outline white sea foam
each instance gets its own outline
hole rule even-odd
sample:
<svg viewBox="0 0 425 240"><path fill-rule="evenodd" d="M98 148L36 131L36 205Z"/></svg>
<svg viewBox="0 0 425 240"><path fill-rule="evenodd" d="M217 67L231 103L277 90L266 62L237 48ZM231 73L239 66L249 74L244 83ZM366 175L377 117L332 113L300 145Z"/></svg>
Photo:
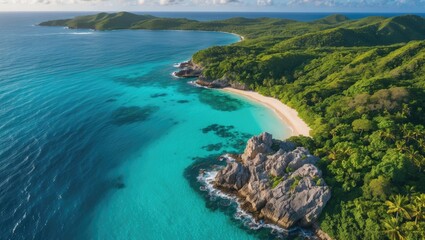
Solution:
<svg viewBox="0 0 425 240"><path fill-rule="evenodd" d="M172 72L171 75L175 78L182 78L178 76L175 74L178 72Z"/></svg>
<svg viewBox="0 0 425 240"><path fill-rule="evenodd" d="M51 33L35 34L29 34L24 36L37 36L35 37L42 36L47 36L64 35L91 35L95 33L96 32L91 31L89 32L63 32Z"/></svg>
<svg viewBox="0 0 425 240"><path fill-rule="evenodd" d="M210 198L214 198L214 201L218 197L224 199L230 200L232 202L237 204L236 213L232 216L236 219L240 221L247 227L253 230L257 230L263 228L267 228L271 229L274 233L287 234L296 231L300 231L302 235L307 237L311 235L311 234L297 227L296 228L286 229L280 227L274 224L265 223L262 221L257 221L252 215L241 208L241 205L236 196L229 195L218 189L214 188L214 181L217 174L220 168L215 168L210 171L206 171L201 174L196 179L203 184L208 192ZM222 156L226 159L226 162L231 162L236 160L227 154Z"/></svg>
<svg viewBox="0 0 425 240"><path fill-rule="evenodd" d="M83 35L94 34L94 32L72 32L67 34L76 35Z"/></svg>
<svg viewBox="0 0 425 240"><path fill-rule="evenodd" d="M189 85L193 85L192 86L201 88L210 89L208 87L197 84L196 81L189 81L187 82Z"/></svg>
<svg viewBox="0 0 425 240"><path fill-rule="evenodd" d="M15 232L17 228L24 219L25 219L27 215L26 211L23 216L21 216L23 217L19 219L14 226L12 230L12 233L16 233Z"/></svg>
<svg viewBox="0 0 425 240"><path fill-rule="evenodd" d="M173 67L178 68L179 68L182 63L186 63L190 61L191 60L185 60L185 61L177 63L175 63L174 62Z"/></svg>

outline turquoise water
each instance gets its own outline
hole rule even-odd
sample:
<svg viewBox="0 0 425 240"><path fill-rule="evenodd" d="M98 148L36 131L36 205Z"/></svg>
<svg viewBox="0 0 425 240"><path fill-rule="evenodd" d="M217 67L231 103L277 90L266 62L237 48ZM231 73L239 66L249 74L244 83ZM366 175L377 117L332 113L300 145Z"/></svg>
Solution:
<svg viewBox="0 0 425 240"><path fill-rule="evenodd" d="M179 31L118 31L100 32L31 26L43 20L61 18L66 13L34 14L13 14L1 13L0 18L0 149L0 239L242 239L261 238L268 234L250 230L232 217L232 209L219 206L199 190L196 175L200 167L215 164L217 155L227 151L236 152L243 150L247 138L267 130L279 138L288 137L289 130L282 125L275 113L259 104L220 91L193 87L184 79L173 78L170 73L175 70L172 64L189 58L193 53L208 46L230 44L239 40L236 36L222 33Z"/></svg>

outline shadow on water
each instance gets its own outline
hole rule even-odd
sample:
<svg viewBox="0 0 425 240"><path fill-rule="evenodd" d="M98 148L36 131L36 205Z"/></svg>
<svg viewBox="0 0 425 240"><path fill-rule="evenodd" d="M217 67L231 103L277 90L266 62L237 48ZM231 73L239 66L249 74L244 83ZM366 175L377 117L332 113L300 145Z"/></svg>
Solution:
<svg viewBox="0 0 425 240"><path fill-rule="evenodd" d="M135 87L137 88L142 87L147 85L147 83L153 83L157 80L156 79L150 76L121 76L113 78L113 81L120 84L131 87Z"/></svg>
<svg viewBox="0 0 425 240"><path fill-rule="evenodd" d="M155 98L164 97L168 95L167 93L154 93L156 94L151 94L150 96L151 98Z"/></svg>
<svg viewBox="0 0 425 240"><path fill-rule="evenodd" d="M131 106L127 107L120 107L114 111L113 112L111 116L112 120L112 123L116 125L123 125L130 124L138 122L142 122L150 118L152 114L153 114L159 110L159 106L147 106L143 107L135 106Z"/></svg>
<svg viewBox="0 0 425 240"><path fill-rule="evenodd" d="M204 149L208 151L218 151L222 149L223 145L222 143L218 143L214 144L209 144L202 147L202 149Z"/></svg>
<svg viewBox="0 0 425 240"><path fill-rule="evenodd" d="M209 90L205 91L201 91L199 94L199 98L200 102L201 102L208 105L214 109L216 110L229 112L239 110L245 107L245 105L242 101L227 95L221 93L217 91Z"/></svg>
<svg viewBox="0 0 425 240"><path fill-rule="evenodd" d="M181 84L179 81L173 81L173 78L171 76L172 69L169 69L169 65L161 65L163 66L158 66L153 70L149 72L144 72L142 73L138 72L134 72L124 75L113 77L111 80L114 82L124 86L131 87L139 88L149 86L154 86L166 88L172 86Z"/></svg>
<svg viewBox="0 0 425 240"><path fill-rule="evenodd" d="M234 126L230 125L211 124L211 125L201 129L201 130L204 134L208 134L212 133L221 138L223 138L224 144L220 146L220 148L224 146L230 147L231 148L235 151L239 152L243 150L247 141L251 136L251 134L240 132L236 130ZM215 149L213 148L218 148L218 146L208 146L210 145L204 147L209 151L213 151Z"/></svg>
<svg viewBox="0 0 425 240"><path fill-rule="evenodd" d="M111 98L104 101L107 103L115 102L118 100L115 98Z"/></svg>

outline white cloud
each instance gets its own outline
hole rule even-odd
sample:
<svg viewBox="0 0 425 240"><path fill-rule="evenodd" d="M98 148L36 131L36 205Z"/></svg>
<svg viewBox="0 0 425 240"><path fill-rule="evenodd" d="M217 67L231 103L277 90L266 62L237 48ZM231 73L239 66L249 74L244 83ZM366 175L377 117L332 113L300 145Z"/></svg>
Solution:
<svg viewBox="0 0 425 240"><path fill-rule="evenodd" d="M287 0L287 5L292 6L300 6L304 5L320 7L324 6L327 7L331 7L336 6L338 1L337 1L335 0L289 0L288 2ZM344 3L348 3L351 1L349 0L345 1L339 1L340 2Z"/></svg>
<svg viewBox="0 0 425 240"><path fill-rule="evenodd" d="M169 5L173 3L173 0L160 0L159 3L161 5Z"/></svg>
<svg viewBox="0 0 425 240"><path fill-rule="evenodd" d="M239 9L239 7L246 9L256 10L256 8L265 7L287 10L290 9L301 9L308 10L323 9L331 11L335 9L343 9L347 11L358 9L367 9L370 11L377 10L379 11L387 9L403 9L417 12L425 10L425 0L0 0L0 5L16 5L18 9L21 6L30 6L35 5L44 6L48 5L59 6L74 6L74 8L89 9L98 9L104 6L110 6L113 11L121 7L130 6L133 8L124 8L131 11L131 9L139 10L141 5L145 7L160 10L161 8L176 9L184 9L189 8L193 10L200 9L207 9L216 10L228 8Z"/></svg>
<svg viewBox="0 0 425 240"><path fill-rule="evenodd" d="M273 5L273 1L271 0L257 0L257 5L262 6L268 6Z"/></svg>
<svg viewBox="0 0 425 240"><path fill-rule="evenodd" d="M207 4L211 3L215 5L224 5L232 3L241 3L241 1L239 0L212 0L212 2L208 1L204 2Z"/></svg>

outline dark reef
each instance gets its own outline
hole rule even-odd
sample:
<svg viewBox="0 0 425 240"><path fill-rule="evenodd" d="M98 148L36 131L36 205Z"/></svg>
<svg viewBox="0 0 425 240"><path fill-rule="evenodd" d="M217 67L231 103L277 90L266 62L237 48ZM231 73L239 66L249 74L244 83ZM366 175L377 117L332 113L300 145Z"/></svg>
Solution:
<svg viewBox="0 0 425 240"><path fill-rule="evenodd" d="M159 107L155 106L147 106L143 107L135 106L130 106L128 107L121 107L117 109L113 112L111 116L112 118L112 123L116 125L123 125L135 123L144 121L148 119L152 114L159 110Z"/></svg>

